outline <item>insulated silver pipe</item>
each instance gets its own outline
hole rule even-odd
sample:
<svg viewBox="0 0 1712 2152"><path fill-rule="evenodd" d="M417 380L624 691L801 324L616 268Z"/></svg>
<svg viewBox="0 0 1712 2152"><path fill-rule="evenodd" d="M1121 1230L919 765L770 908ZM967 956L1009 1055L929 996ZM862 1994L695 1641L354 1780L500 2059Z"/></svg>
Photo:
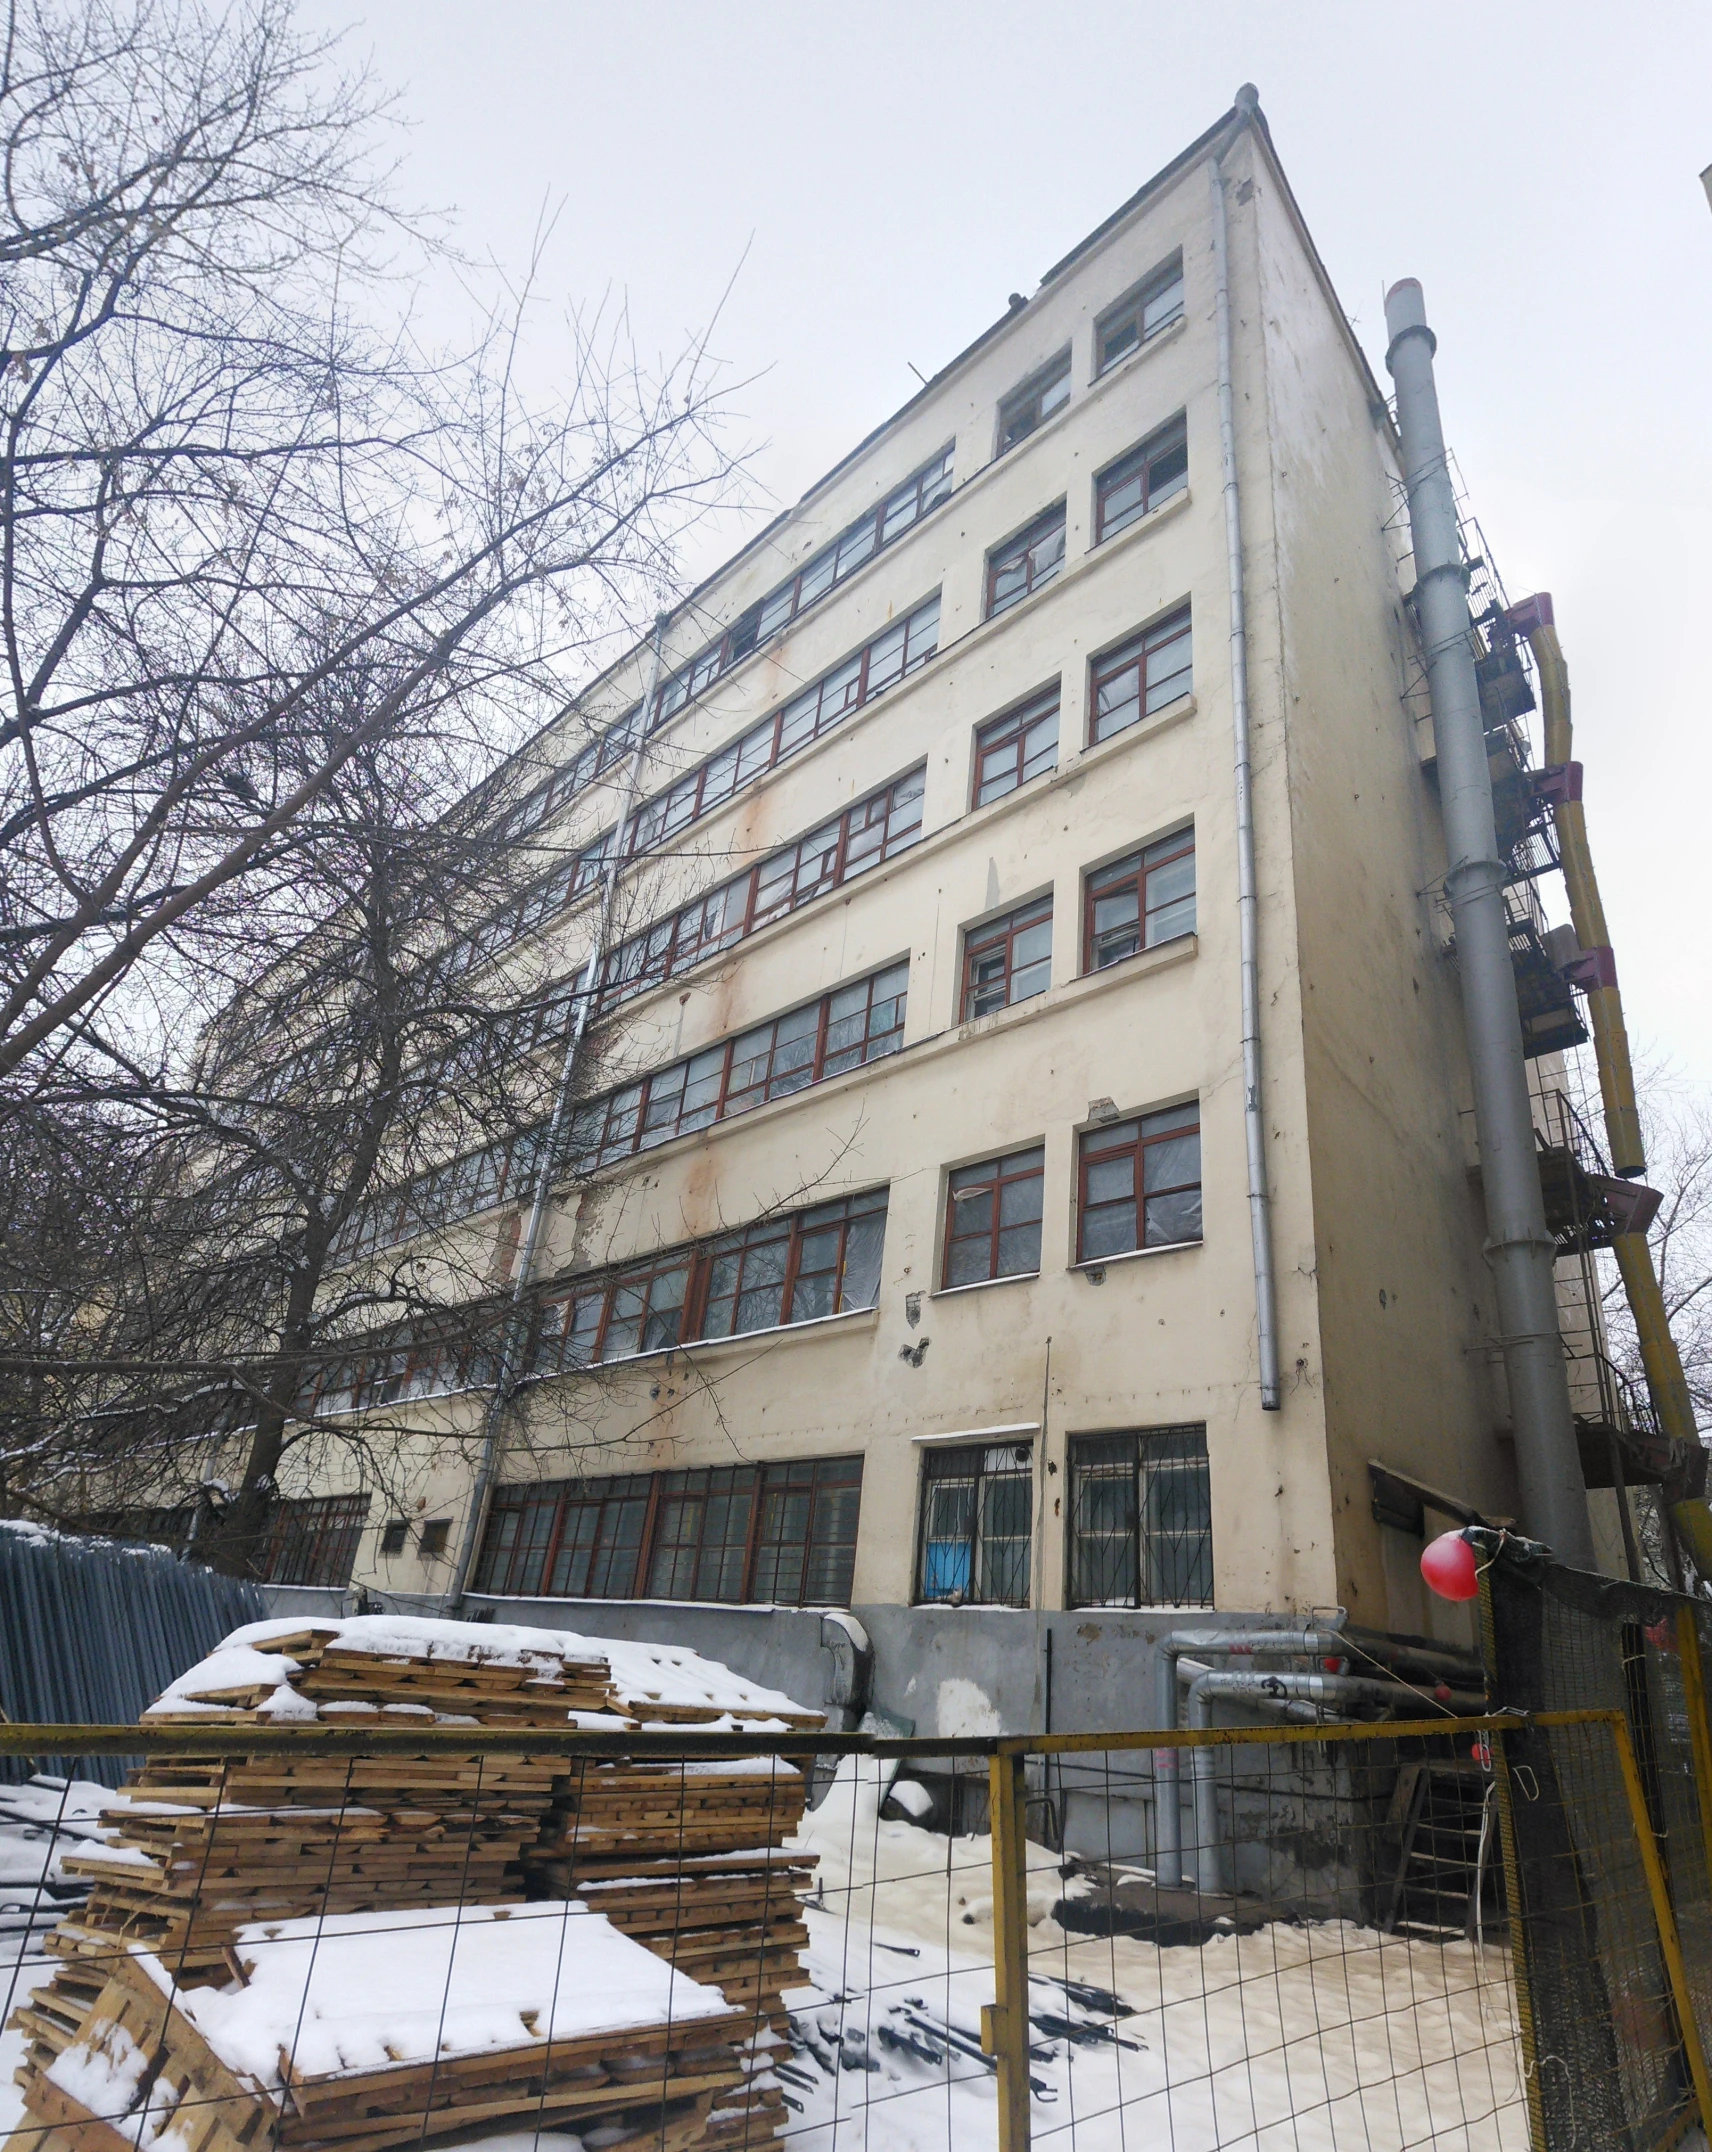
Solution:
<svg viewBox="0 0 1712 2152"><path fill-rule="evenodd" d="M1448 867L1446 885L1454 922L1488 1229L1486 1252L1492 1270L1510 1399L1523 1523L1530 1535L1547 1541L1560 1560L1585 1570L1596 1565L1574 1430L1554 1284L1554 1245L1546 1226L1503 893L1508 871L1499 853L1467 598L1466 573L1432 367L1437 342L1427 325L1420 282L1407 278L1386 294L1387 367L1394 380L1416 574L1416 609L1429 686Z"/></svg>
<svg viewBox="0 0 1712 2152"><path fill-rule="evenodd" d="M1234 749L1244 1126L1257 1327L1260 1399L1263 1411L1281 1410L1275 1274L1273 1263L1262 1088L1256 870L1243 562L1235 428L1227 199L1220 159L1231 144L1227 141L1209 165L1212 195L1219 424L1229 600L1229 648ZM1257 107L1257 92L1245 84L1235 100L1244 125Z"/></svg>
<svg viewBox="0 0 1712 2152"><path fill-rule="evenodd" d="M444 1602L448 1612L455 1612L465 1596L490 1507L505 1412L522 1371L529 1324L527 1300L574 1097L574 1088L598 990L600 968L608 944L630 817L636 803L644 754L659 684L664 636L670 615L662 613L655 618L648 688L639 711L612 848L601 876L592 945L576 998L563 1052L550 1119L535 1171L530 1210L514 1276L510 1315L485 1416L483 1444L463 1530L455 1572Z"/></svg>
<svg viewBox="0 0 1712 2152"><path fill-rule="evenodd" d="M1227 1656L1273 1653L1281 1655L1342 1655L1344 1648L1335 1623L1323 1630L1186 1630L1169 1633L1156 1644L1156 1722L1161 1729L1175 1728L1178 1718L1179 1657L1186 1653ZM1172 1746L1153 1751L1155 1797L1154 1860L1156 1883L1161 1887L1179 1888L1183 1880L1180 1806L1180 1751Z"/></svg>

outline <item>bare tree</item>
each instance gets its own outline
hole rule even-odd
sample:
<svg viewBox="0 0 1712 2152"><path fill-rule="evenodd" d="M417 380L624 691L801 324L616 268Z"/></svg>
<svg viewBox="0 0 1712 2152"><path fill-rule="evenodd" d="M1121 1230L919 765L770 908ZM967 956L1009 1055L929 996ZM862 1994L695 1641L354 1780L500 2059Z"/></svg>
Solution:
<svg viewBox="0 0 1712 2152"><path fill-rule="evenodd" d="M495 309L473 352L431 364L403 325L381 332L397 250L422 244L393 210L376 152L384 106L371 84L293 28L287 0L247 0L211 13L186 0L11 0L0 56L0 659L0 1075L13 1102L55 1074L95 1020L119 1030L164 1008L170 1029L184 933L234 885L278 889L298 869L294 835L353 758L404 730L421 734L481 698L490 737L651 606L678 528L728 486L701 346L649 373L601 326L571 324L568 376L549 403L530 405L513 366L527 291ZM345 693L357 673L379 691Z"/></svg>
<svg viewBox="0 0 1712 2152"><path fill-rule="evenodd" d="M1712 1428L1712 1092L1654 1069L1642 1087L1649 1181L1664 1197L1648 1235L1670 1325L1682 1361L1697 1422L1703 1430ZM1634 1324L1614 1265L1606 1258L1605 1309L1615 1362L1643 1396L1647 1390Z"/></svg>

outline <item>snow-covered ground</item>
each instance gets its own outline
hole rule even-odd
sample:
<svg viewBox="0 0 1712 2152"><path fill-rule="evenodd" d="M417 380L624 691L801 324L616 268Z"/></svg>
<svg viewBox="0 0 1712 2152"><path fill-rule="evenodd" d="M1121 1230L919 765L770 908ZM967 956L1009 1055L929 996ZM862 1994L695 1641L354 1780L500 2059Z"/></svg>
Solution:
<svg viewBox="0 0 1712 2152"><path fill-rule="evenodd" d="M1345 1923L1271 1926L1251 1935L1163 1949L1137 1939L1069 1936L1050 1917L1063 1888L1054 1855L1031 1847L1030 1908L1033 2134L1040 2147L1115 2152L1241 2147L1268 2152L1395 2152L1426 2145L1452 2152L1523 2152L1527 2133L1507 1960L1500 1946L1426 1945ZM890 1766L847 1760L823 1804L806 1819L799 1842L820 1856L818 1901L808 1911L810 1988L791 1997L800 2048L781 2073L793 2108L787 2142L793 2152L985 2152L998 2141L994 2077L979 2048L980 2009L993 1998L990 1840L939 1836L878 1814ZM0 1788L0 1999L18 2000L48 1972L34 1943L64 1902L59 1857L96 1834L96 1811L116 1798L100 1786ZM22 2044L11 2032L0 2039L0 2139L21 2114L12 2078ZM528 2132L483 2141L483 2152L533 2152ZM542 2134L537 2152L585 2152L574 2137Z"/></svg>

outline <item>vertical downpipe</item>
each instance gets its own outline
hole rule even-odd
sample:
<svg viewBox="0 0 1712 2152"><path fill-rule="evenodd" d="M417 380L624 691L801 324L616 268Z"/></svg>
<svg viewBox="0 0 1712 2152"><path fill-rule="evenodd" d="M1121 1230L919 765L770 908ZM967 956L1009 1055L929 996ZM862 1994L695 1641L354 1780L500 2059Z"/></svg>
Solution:
<svg viewBox="0 0 1712 2152"><path fill-rule="evenodd" d="M463 1530L455 1572L444 1602L447 1613L455 1613L464 1599L490 1507L505 1413L522 1373L530 1319L528 1299L548 1207L571 1114L575 1083L598 989L600 969L609 938L628 825L639 787L641 769L659 684L664 636L669 616L662 612L655 619L648 687L639 711L637 735L630 754L612 850L602 873L593 940L565 1044L549 1123L535 1172L530 1209L514 1276L511 1312L501 1344L500 1358L485 1415L483 1444Z"/></svg>
<svg viewBox="0 0 1712 2152"><path fill-rule="evenodd" d="M1432 365L1437 342L1426 322L1422 287L1409 278L1386 294L1387 366L1394 379L1416 574L1416 608L1430 694L1447 859L1446 890L1451 904L1471 1069L1492 1268L1512 1413L1523 1523L1567 1564L1591 1570L1594 1551L1575 1438L1555 1292L1553 1241L1546 1228L1504 901L1506 868L1499 855L1466 592L1466 575Z"/></svg>
<svg viewBox="0 0 1712 2152"><path fill-rule="evenodd" d="M1230 667L1234 744L1244 1120L1262 1410L1281 1409L1276 1301L1262 1093L1255 845L1242 544L1234 414L1228 220L1221 151L1209 164L1213 213L1219 421L1228 572ZM1237 95L1237 109L1247 115L1254 109L1255 94L1247 84Z"/></svg>

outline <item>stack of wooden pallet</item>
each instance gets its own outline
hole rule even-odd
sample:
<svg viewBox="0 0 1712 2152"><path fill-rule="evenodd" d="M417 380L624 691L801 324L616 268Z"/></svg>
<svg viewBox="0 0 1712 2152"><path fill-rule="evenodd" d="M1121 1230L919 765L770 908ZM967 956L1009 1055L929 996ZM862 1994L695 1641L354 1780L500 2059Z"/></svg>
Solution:
<svg viewBox="0 0 1712 2152"><path fill-rule="evenodd" d="M770 1756L718 1764L412 1755L345 1759L254 1754L239 1757L152 1757L108 1815L112 1844L68 1860L95 1885L90 1898L48 1941L61 1960L53 1981L18 2014L31 2042L22 2082L37 2126L56 2131L55 2152L115 2152L58 2120L106 2033L137 2010L139 1965L206 2014L258 1937L281 1937L305 1919L323 1936L385 1933L423 1919L500 1919L525 1896L587 1902L597 1928L674 1969L663 1977L708 1988L742 2034L703 2083L669 2041L640 2037L629 2065L611 2048L569 2061L561 2084L555 2039L546 2060L468 2063L455 2117L399 2075L362 2099L379 2135L362 2135L338 2091L283 2075L269 2136L282 2144L317 2144L314 2106L342 2147L490 2131L515 2114L498 2083L514 2065L533 2088L531 2110L589 2119L618 2112L593 2095L646 2083L671 2112L672 2141L720 2148L765 2142L784 2117L771 2065L784 2022L782 1990L802 1980L800 1898L813 1864L783 1847L802 1816L805 1779ZM283 1721L505 1726L534 1726L819 1728L821 1718L686 1651L616 1643L611 1660L580 1639L472 1625L376 1619L248 1629L171 1687L149 1716L277 1725ZM224 2065L190 2056L212 2085ZM563 2103L579 2085L594 2104Z"/></svg>

